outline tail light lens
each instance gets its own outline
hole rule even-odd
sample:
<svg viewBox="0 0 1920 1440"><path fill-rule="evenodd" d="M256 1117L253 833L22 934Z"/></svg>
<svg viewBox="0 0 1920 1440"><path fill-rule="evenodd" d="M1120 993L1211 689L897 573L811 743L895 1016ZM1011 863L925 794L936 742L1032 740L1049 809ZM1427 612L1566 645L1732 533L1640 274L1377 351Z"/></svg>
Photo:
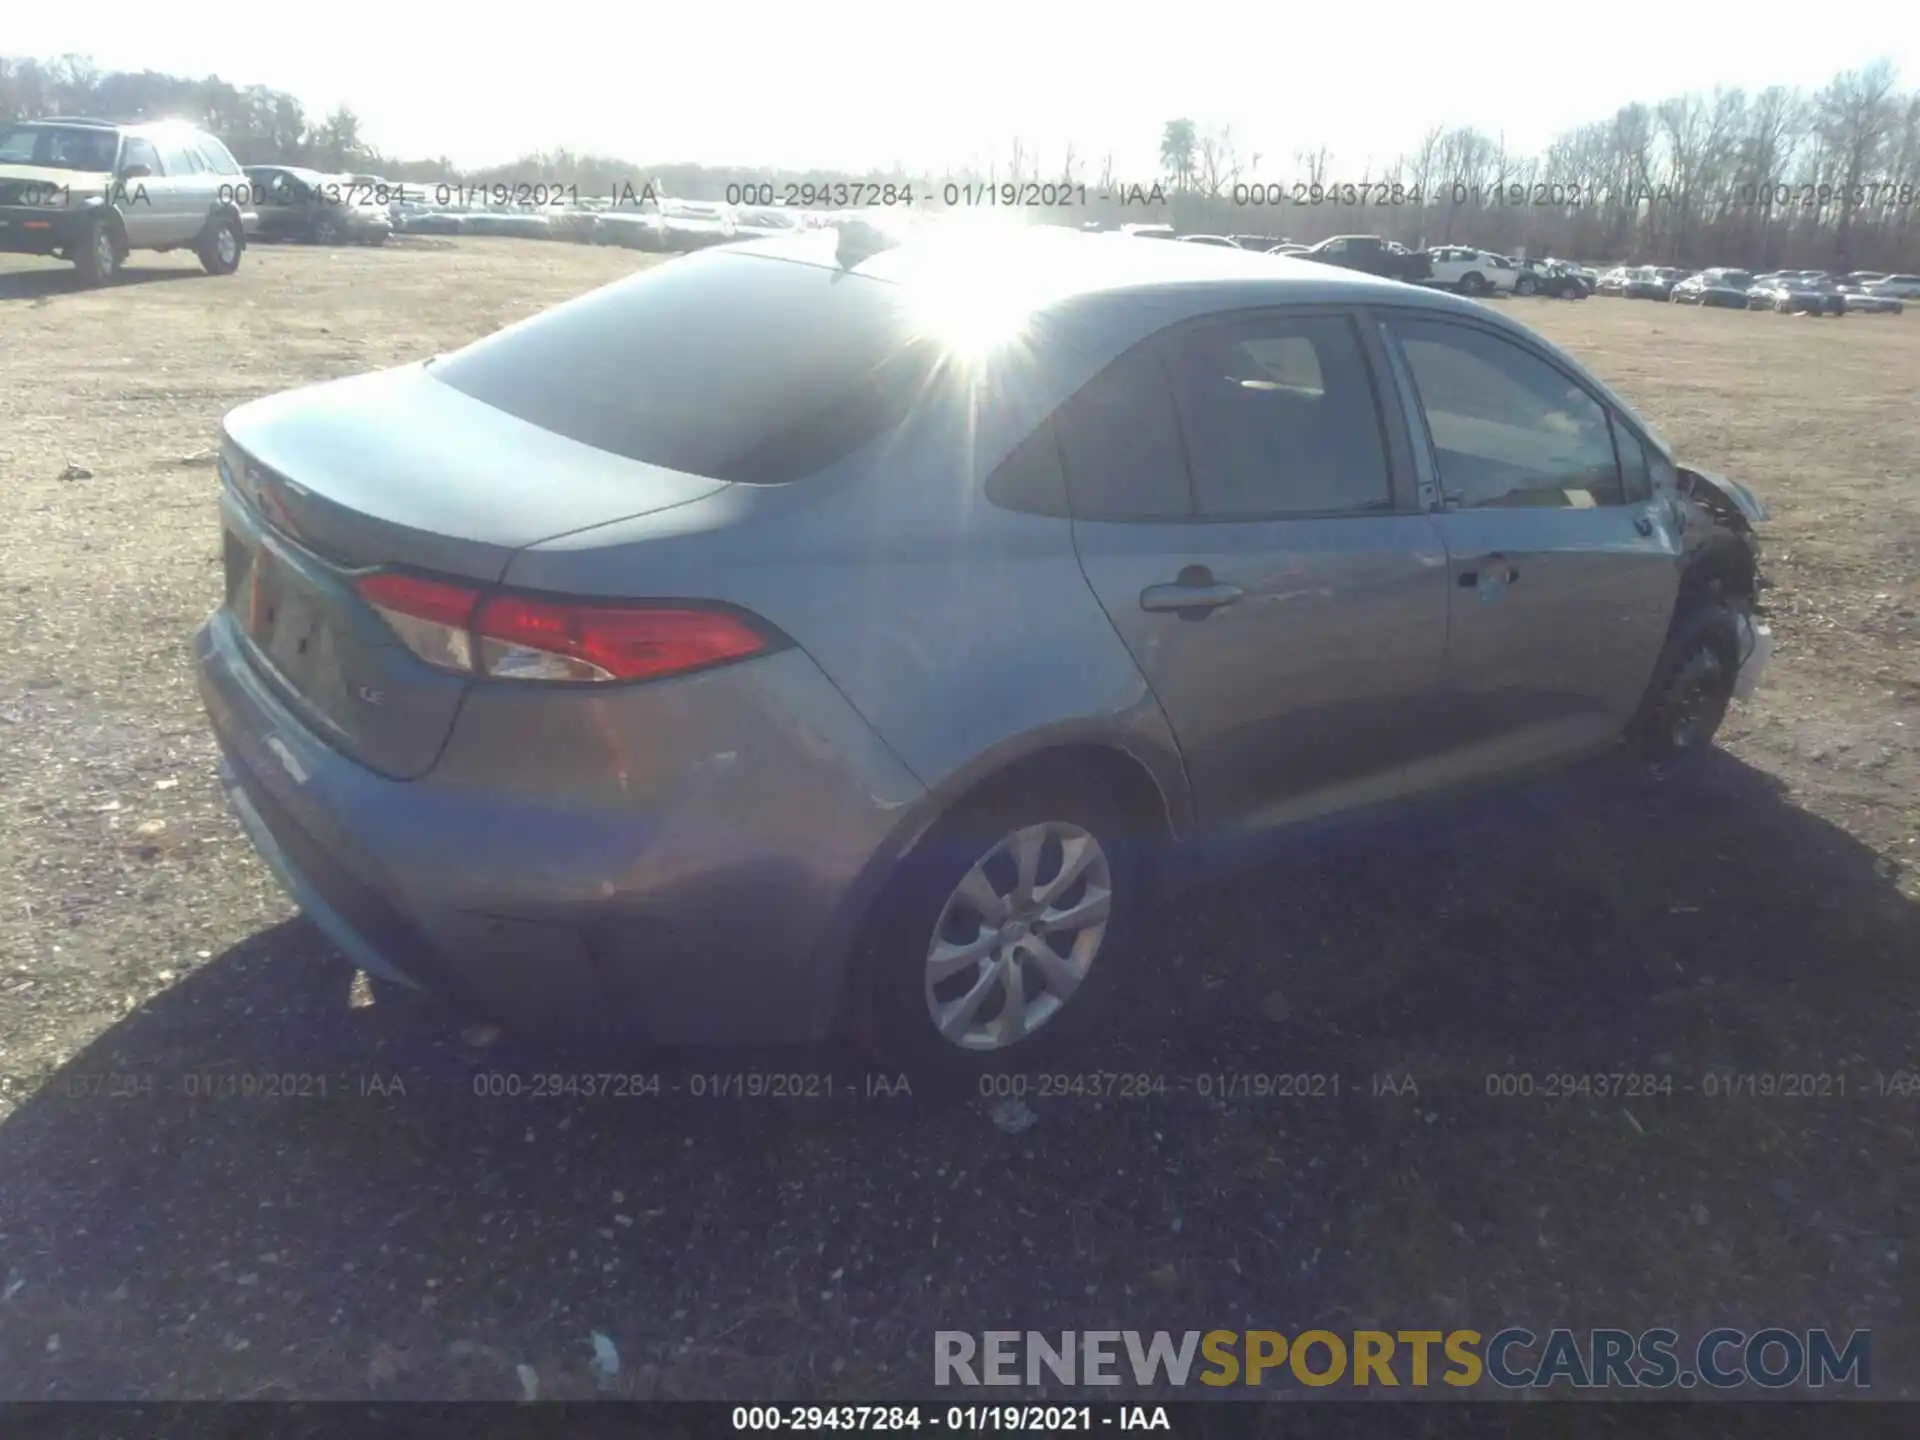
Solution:
<svg viewBox="0 0 1920 1440"><path fill-rule="evenodd" d="M466 586L394 573L361 576L355 587L413 653L434 666L501 679L592 683L643 680L688 673L768 651L775 643L770 635L729 610L694 606L581 604L516 594L490 595Z"/></svg>

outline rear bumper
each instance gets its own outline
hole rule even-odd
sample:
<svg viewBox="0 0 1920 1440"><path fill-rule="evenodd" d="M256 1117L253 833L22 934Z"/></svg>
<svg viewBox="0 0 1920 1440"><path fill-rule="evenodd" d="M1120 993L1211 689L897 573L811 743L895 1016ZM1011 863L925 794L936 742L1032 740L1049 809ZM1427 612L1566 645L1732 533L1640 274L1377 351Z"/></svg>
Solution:
<svg viewBox="0 0 1920 1440"><path fill-rule="evenodd" d="M348 959L367 971L435 990L511 1023L616 1030L664 1043L761 1043L817 1039L832 1026L850 941L924 792L805 655L795 650L709 674L602 697L472 693L438 766L420 781L387 780L319 740L267 688L224 608L195 637L197 680L222 752L222 781L247 834L291 895Z"/></svg>

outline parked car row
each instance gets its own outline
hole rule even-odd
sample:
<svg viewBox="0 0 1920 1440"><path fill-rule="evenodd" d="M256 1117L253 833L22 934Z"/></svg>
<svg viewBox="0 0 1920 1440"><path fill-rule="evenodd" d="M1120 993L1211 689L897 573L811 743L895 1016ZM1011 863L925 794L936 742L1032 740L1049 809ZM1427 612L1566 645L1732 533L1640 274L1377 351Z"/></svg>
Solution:
<svg viewBox="0 0 1920 1440"><path fill-rule="evenodd" d="M1593 292L1595 276L1581 267L1553 258L1516 258L1466 245L1444 245L1415 251L1380 236L1350 235L1333 237L1310 247L1282 245L1274 251L1475 297L1496 294L1582 299Z"/></svg>
<svg viewBox="0 0 1920 1440"><path fill-rule="evenodd" d="M1901 313L1905 298L1920 295L1920 277L1857 271L1839 278L1820 270L1788 270L1756 274L1736 268L1714 267L1691 274L1671 267L1617 266L1599 277L1598 294L1704 306L1843 316L1850 311L1870 313Z"/></svg>
<svg viewBox="0 0 1920 1440"><path fill-rule="evenodd" d="M247 194L243 203L258 217L249 236L264 241L296 241L315 244L361 243L383 245L394 229L390 202L380 200L385 182L374 183L372 177L327 174L301 167L258 165L244 167Z"/></svg>

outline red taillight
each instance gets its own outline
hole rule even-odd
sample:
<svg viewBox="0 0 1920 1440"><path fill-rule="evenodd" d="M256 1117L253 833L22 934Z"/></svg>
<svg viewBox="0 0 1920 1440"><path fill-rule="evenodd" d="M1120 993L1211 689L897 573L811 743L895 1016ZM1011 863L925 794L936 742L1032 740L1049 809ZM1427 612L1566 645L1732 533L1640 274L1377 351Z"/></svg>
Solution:
<svg viewBox="0 0 1920 1440"><path fill-rule="evenodd" d="M729 611L682 606L581 604L514 594L486 597L470 587L393 573L362 576L356 587L412 652L436 666L503 679L590 682L649 679L690 672L769 650L769 636Z"/></svg>
<svg viewBox="0 0 1920 1440"><path fill-rule="evenodd" d="M379 573L362 577L355 583L359 593L377 608L456 628L466 628L481 592L467 587L395 573Z"/></svg>
<svg viewBox="0 0 1920 1440"><path fill-rule="evenodd" d="M756 654L768 648L766 637L728 612L682 608L589 606L506 595L485 602L473 626L487 673L545 679L636 680L690 671Z"/></svg>

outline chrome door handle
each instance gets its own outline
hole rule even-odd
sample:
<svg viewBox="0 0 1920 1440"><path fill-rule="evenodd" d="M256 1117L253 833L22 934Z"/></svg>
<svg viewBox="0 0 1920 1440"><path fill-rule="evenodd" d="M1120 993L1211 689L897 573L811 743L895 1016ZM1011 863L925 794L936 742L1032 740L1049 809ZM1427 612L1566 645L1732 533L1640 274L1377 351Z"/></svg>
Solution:
<svg viewBox="0 0 1920 1440"><path fill-rule="evenodd" d="M1140 605L1143 610L1154 612L1209 611L1229 605L1241 598L1244 592L1240 587L1228 583L1212 582L1195 584L1185 583L1160 584L1148 587L1140 593Z"/></svg>

